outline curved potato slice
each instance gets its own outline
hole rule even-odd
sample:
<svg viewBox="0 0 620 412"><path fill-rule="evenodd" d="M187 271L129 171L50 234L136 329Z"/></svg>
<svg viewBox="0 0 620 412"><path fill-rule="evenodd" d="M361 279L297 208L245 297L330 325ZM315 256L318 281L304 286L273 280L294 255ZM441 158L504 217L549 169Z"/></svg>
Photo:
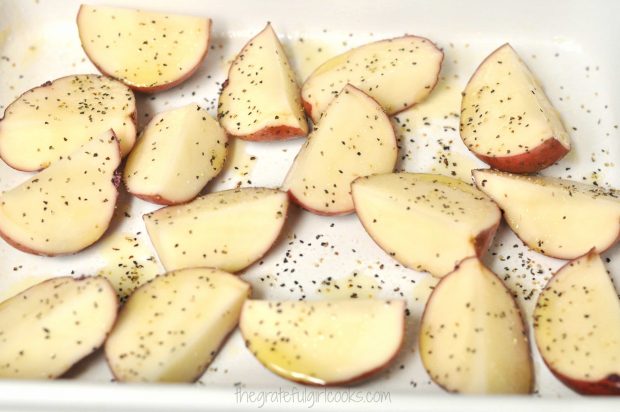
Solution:
<svg viewBox="0 0 620 412"><path fill-rule="evenodd" d="M199 378L214 358L219 348L231 331L236 327L243 303L250 292L250 286L235 276L217 269L205 268L195 268L176 271L159 276L137 289L129 298L121 310L118 320L105 345L106 358L114 375L119 381L140 382L192 382Z"/></svg>
<svg viewBox="0 0 620 412"><path fill-rule="evenodd" d="M58 161L20 185L0 195L0 236L11 245L25 252L42 255L52 256L77 252L89 246L98 240L108 228L114 212L118 195L116 173L121 161L118 141L112 131L108 132L94 139L72 154Z"/></svg>
<svg viewBox="0 0 620 412"><path fill-rule="evenodd" d="M82 5L77 16L77 24L82 47L93 64L104 74L119 80L135 90L143 92L154 92L161 91L174 87L189 78L198 68L207 55L210 40L211 20L207 18L128 9L86 5Z"/></svg>
<svg viewBox="0 0 620 412"><path fill-rule="evenodd" d="M329 301L246 301L241 314L240 327L248 348L261 363L275 373L289 380L312 385L342 385L368 378L382 370L394 359L402 345L405 322L405 301L363 300L352 299Z"/></svg>

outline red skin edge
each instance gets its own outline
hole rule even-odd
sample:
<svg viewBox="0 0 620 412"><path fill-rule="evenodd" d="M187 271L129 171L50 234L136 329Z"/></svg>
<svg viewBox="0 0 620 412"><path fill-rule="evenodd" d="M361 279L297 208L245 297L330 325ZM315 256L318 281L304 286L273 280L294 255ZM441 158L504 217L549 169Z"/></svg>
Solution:
<svg viewBox="0 0 620 412"><path fill-rule="evenodd" d="M215 351L216 352L209 363L205 364L203 369L197 373L195 377L184 383L193 383L197 381L204 373L207 369L210 364L217 356L221 350L221 349L228 340L237 327L235 326L224 336L220 343ZM108 342L106 337L104 349L104 356L109 369L112 375L114 380L118 382L125 382L119 378L113 368L107 353L107 348ZM139 290L143 288L150 283L156 278L164 275L159 275L143 284L133 291L128 300ZM250 298L252 294L252 285L240 279L241 281L249 286L247 298ZM207 269L212 269L221 270L216 268L212 268L204 267ZM117 320L120 316L120 313L117 317ZM113 329L109 333L113 333ZM121 310L122 313L122 307Z"/></svg>
<svg viewBox="0 0 620 412"><path fill-rule="evenodd" d="M287 192L292 201L302 208L314 214L322 216L335 216L346 215L354 212L355 208L354 206L350 209L332 212L328 212L312 208L302 203L300 199L297 198L290 188ZM396 131L392 122L390 120L390 124L392 129L392 136L394 140L394 146L396 149L395 155L391 172L393 172L396 166L398 159L398 141ZM389 120L389 115L387 115L380 105L375 99L356 87L350 84L344 86L349 86L357 90L375 103L383 112ZM299 154L298 152L292 164L294 164ZM285 182L288 177L288 174L292 168L292 166L285 178ZM352 184L357 178L350 183ZM364 176L360 176L359 178Z"/></svg>
<svg viewBox="0 0 620 412"><path fill-rule="evenodd" d="M403 346L406 326L404 312L403 310L402 323L402 330L400 342L393 355L387 359L385 363L361 374L346 380L334 382L327 382L322 384L301 379L297 379L282 375L265 364L260 361L262 365L276 375L293 382L303 384L312 387L330 387L361 384L369 379L373 376L387 369L396 358L400 352ZM248 350L256 357L249 347L242 328L240 326L241 333L244 338L244 342ZM243 316L243 312L242 310L241 316Z"/></svg>
<svg viewBox="0 0 620 412"><path fill-rule="evenodd" d="M46 82L36 87L30 89L24 92L10 104L6 108L4 114L9 110L11 106L24 96L25 94L30 92L35 89L45 87L52 86L53 81L46 81ZM30 169L25 169L21 168L5 159L0 151L0 157L7 165L16 170L24 172L38 172L46 168ZM137 114L136 101L135 96L132 100L133 104L133 111L128 117L134 125L134 129L137 135ZM70 76L65 76L55 79L54 81L58 80L69 77L73 77L77 75L68 75ZM2 122L4 119L4 115L0 120L0 129L2 126ZM134 134L134 144L137 137Z"/></svg>
<svg viewBox="0 0 620 412"><path fill-rule="evenodd" d="M119 308L119 300L115 290L107 279L101 276L81 276L77 277L67 276L62 276L60 277L56 277L50 278L31 286L15 295L5 300L5 302L15 298L32 289L33 288L58 279L70 279L79 282L91 278L100 278L104 280L109 290L116 300L116 307ZM106 341L118 318L118 310L117 310L113 319L106 331L105 335L99 344L98 344L87 354L86 354L81 358L75 361L75 363L71 365L63 371L56 375L47 378L54 379L62 376L66 373L78 362L98 350Z"/></svg>
<svg viewBox="0 0 620 412"><path fill-rule="evenodd" d="M296 204L300 207L314 214L322 216L337 216L346 215L351 213L355 210L352 207L352 209L334 212L327 212L315 209L308 206L304 204L295 196L293 192L289 189L287 192L290 199Z"/></svg>
<svg viewBox="0 0 620 412"><path fill-rule="evenodd" d="M529 341L530 341L527 327L523 317L523 312L510 291L506 286L502 279L491 270L485 266L483 262L479 261L480 264L487 270L495 275L496 280L500 282L511 298L515 308L519 314L519 316L528 348L528 356L531 372L530 381L530 385L527 393L531 393L534 385L534 375L533 377L534 370L531 349L529 349ZM436 292L441 286L444 281L449 278L450 274L454 273L465 260L472 259L480 260L476 257L468 257L459 262L453 271L441 278L431 293L426 304L422 315L420 319L420 329L423 324L429 305L429 303ZM440 387L445 391L454 393L456 392L450 390L435 380L424 363L422 362L425 369L430 378ZM419 332L418 347L420 347L422 336Z"/></svg>
<svg viewBox="0 0 620 412"><path fill-rule="evenodd" d="M32 249L20 243L13 240L1 231L0 232L0 237L7 243L13 247L23 252L35 255L50 257L68 255L74 254L86 249L96 243L99 239L105 235L106 230L100 237L91 243L76 251L56 254L52 253L46 253ZM119 163L112 180L117 190L114 193L114 204L117 202L119 193L118 188L120 184L120 147L117 139L113 131L112 132L117 145L119 154ZM110 223L115 213L111 213L108 222L108 228L109 230Z"/></svg>
<svg viewBox="0 0 620 412"><path fill-rule="evenodd" d="M283 229L285 225L288 218L288 212L290 204L288 201L285 208L283 212L283 219L278 236L274 240L263 252L261 255L251 262L246 266L239 269L233 273L237 274L241 274L240 272L263 258L266 254L278 241L283 235ZM149 230L147 225L146 230L150 240L154 248L154 244L152 240L152 236ZM153 212L143 215L143 222L145 217L155 212ZM226 191L235 190L240 190L238 189L230 189ZM165 265L160 261L166 270ZM156 210L158 211L164 208Z"/></svg>
<svg viewBox="0 0 620 412"><path fill-rule="evenodd" d="M297 137L303 137L307 135L302 129L284 125L282 126L273 126L264 128L254 133L247 135L235 135L228 133L230 136L244 140L249 141L263 142L270 141L279 141L286 140Z"/></svg>
<svg viewBox="0 0 620 412"><path fill-rule="evenodd" d="M578 393L585 395L620 395L620 375L613 373L602 379L597 381L585 381L574 379L555 370L551 366L547 361L544 356L541 356L545 364L555 377L568 387ZM593 247L589 252L573 260L568 262L556 271L543 290L544 291L549 287L556 276L565 268L569 266L576 260L586 256L590 259L597 257L599 255ZM538 347L538 341L536 343Z"/></svg>
<svg viewBox="0 0 620 412"><path fill-rule="evenodd" d="M468 149L478 158L493 168L503 171L515 173L534 173L546 168L562 158L571 150L560 143L556 138L552 136L533 149L519 154L508 156L491 156L476 152L468 146ZM505 46L511 47L509 43L504 43L485 58L476 69L467 84L465 90L469 87L469 85L484 64L497 52ZM461 102L461 113L463 108ZM460 138L464 141L462 134Z"/></svg>
<svg viewBox="0 0 620 412"><path fill-rule="evenodd" d="M537 253L554 258L564 260L572 260L578 258L579 256L568 255L564 256L560 255L554 255L545 251L544 253L534 244L530 244L521 237L513 227L509 221L509 220L505 218L503 209L500 208L504 217L504 220L510 228L511 230L524 245ZM605 252L615 245L620 239L620 224L619 227L619 232L617 237L607 246L601 250L598 251L599 254ZM483 171L488 169L473 169L472 173L474 177L474 182L478 189L484 192L481 182L480 185L475 177L475 171Z"/></svg>
<svg viewBox="0 0 620 412"><path fill-rule="evenodd" d="M422 36L410 35L405 35L403 36L397 37L389 39L380 40L375 42L367 43L369 44L380 43L407 37L408 38L415 38L427 41L438 50L441 54L441 60L440 60L435 81L428 90L428 94L420 101L422 101L430 94L437 84L439 80L439 76L445 55L444 56L443 50L439 49L434 42L427 38ZM312 104L303 99L302 95L302 102L304 109L308 115L315 123L318 122L319 118L315 120L312 114ZM414 106L419 102L414 102L392 113L389 113L388 116L393 116L398 114L409 109ZM308 79L312 77L318 68L308 77ZM355 48L360 48L366 45L362 45ZM302 88L303 91L303 85Z"/></svg>
<svg viewBox="0 0 620 412"><path fill-rule="evenodd" d="M188 79L198 70L208 53L211 40L211 30L212 20L207 18L207 43L202 56L191 70L178 79L168 83L152 86L138 86L128 83L123 80L108 73L101 68L91 57L83 46L82 47L89 60L103 75L110 77L122 82L133 90L138 92L147 93L152 93L164 91L174 87L182 83ZM79 30L79 22L80 14L82 11L82 6L80 6L76 20Z"/></svg>
<svg viewBox="0 0 620 412"><path fill-rule="evenodd" d="M570 149L561 144L555 137L551 137L533 149L517 155L509 156L489 156L471 151L475 156L493 168L503 171L522 174L525 173L535 173L550 166L562 158L568 153Z"/></svg>
<svg viewBox="0 0 620 412"><path fill-rule="evenodd" d="M299 128L283 125L281 126L273 126L264 128L254 133L247 135L236 135L227 131L230 136L244 140L261 142L268 141L277 141L286 140L297 137L304 137L309 133ZM235 58L235 61L239 55L243 54L244 50L248 47L251 42L271 24L269 22L266 27L258 34L247 41ZM229 80L233 65L231 64L228 71L227 79L223 82L220 95L224 92L229 84Z"/></svg>

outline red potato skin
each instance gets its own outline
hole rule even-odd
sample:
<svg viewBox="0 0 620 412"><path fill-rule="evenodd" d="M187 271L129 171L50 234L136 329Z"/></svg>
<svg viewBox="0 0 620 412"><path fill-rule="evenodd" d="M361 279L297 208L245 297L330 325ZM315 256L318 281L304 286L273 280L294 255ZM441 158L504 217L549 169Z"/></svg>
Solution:
<svg viewBox="0 0 620 412"><path fill-rule="evenodd" d="M121 82L135 91L148 94L164 91L172 88L188 80L198 69L207 56L210 47L211 39L211 32L212 20L207 18L207 26L208 40L203 54L194 67L184 75L177 79L171 82L152 86L140 86L132 84L105 71L94 61L83 46L82 47L86 55L93 65L105 76L112 78ZM76 23L79 23L80 14L83 10L81 5L76 18Z"/></svg>
<svg viewBox="0 0 620 412"><path fill-rule="evenodd" d="M561 159L570 151L570 147L566 147L559 142L555 137L551 136L539 145L534 148L523 153L510 156L492 156L480 153L467 146L471 153L493 168L502 171L522 174L525 173L535 173L550 166ZM469 85L479 71L481 67L501 49L506 46L511 47L509 43L504 43L486 57L476 69L466 85L465 89L466 91ZM462 103L463 99L461 101L461 113L463 110ZM466 141L461 134L461 140Z"/></svg>
<svg viewBox="0 0 620 412"><path fill-rule="evenodd" d="M545 360L545 363L555 377L568 387L578 393L584 395L596 395L601 396L620 395L620 375L614 374L609 375L605 378L598 381L580 381L561 374L553 370Z"/></svg>
<svg viewBox="0 0 620 412"><path fill-rule="evenodd" d="M545 251L544 253L536 244L531 244L524 240L517 232L513 227L508 219L505 218L503 209L500 208L505 221L517 238L527 247L531 250L546 256L558 259L567 260L572 260L577 258L581 256L565 255L555 255ZM619 228L617 237L611 243L601 250L597 250L597 253L601 254L607 251L617 243L620 241L620 220L618 223ZM475 177L475 172L479 170L486 170L484 169L474 169L472 171L474 184L482 191L482 182L479 183Z"/></svg>
<svg viewBox="0 0 620 412"><path fill-rule="evenodd" d="M7 243L14 248L26 253L35 255L48 257L61 256L66 256L75 254L90 247L103 237L107 231L107 229L100 238L78 250L72 252L55 254L45 253L28 247L20 243L15 241L0 230L0 237ZM114 193L114 197L113 201L115 205L119 196L118 188L120 184L120 161L118 167L114 174L112 181L117 190ZM115 213L113 212L109 215L108 225L107 223L108 229ZM114 132L112 131L115 140L117 144L120 159L120 146Z"/></svg>
<svg viewBox="0 0 620 412"><path fill-rule="evenodd" d="M429 307L429 303L432 298L434 293L439 289L444 281L448 278L450 274L457 270L462 263L463 262L468 259L479 259L476 257L469 257L464 259L456 265L453 271L441 278L431 293L425 306L420 321L420 328L423 323ZM527 327L523 317L523 312L512 294L509 293L515 307L520 315L520 317L522 328L525 332L525 338L529 346L530 341ZM457 393L449 389L434 380L432 375L425 365L423 365L426 372L433 382L445 391L452 393ZM532 373L530 377L530 383L528 393L532 392L534 388L534 368L533 365L531 369ZM528 358L531 366L533 363L531 348L528 351ZM500 277L496 276L497 280L502 284L507 291L509 291L504 282ZM420 347L422 337L421 333L418 333L418 347ZM482 261L479 263L492 273L495 273L493 271L486 267Z"/></svg>
<svg viewBox="0 0 620 412"><path fill-rule="evenodd" d="M123 382L118 376L115 372L109 359L107 353L107 346L108 342L106 337L104 348L104 357L110 371L112 375L114 380L118 382ZM212 362L216 358L219 353L232 334L238 327L235 327L224 337L218 346L215 353L212 358ZM197 373L195 377L187 383L194 383L200 379L200 378L205 372L210 364L210 363L205 364L203 369ZM146 282L142 285L135 289L130 296L134 294L146 285L152 282L156 278L153 278ZM247 298L251 298L252 294L252 285L242 280L244 283L248 284L249 288ZM114 328L111 329L108 334L112 333ZM212 269L221 270L216 268L205 268L208 269ZM116 320L118 320L120 313L117 316ZM116 327L116 321L114 325ZM158 275L158 277L162 275Z"/></svg>
<svg viewBox="0 0 620 412"><path fill-rule="evenodd" d="M434 42L427 38L422 36L410 35L404 35L406 36L397 37L389 39L380 40L376 42L372 42L367 44L384 42L401 38L402 37L415 38L427 41L437 49L441 54L441 59L439 63L434 83L429 87L429 92L425 98L428 97L437 84L439 80L439 76L443 63L445 56L442 49L438 48ZM304 109L309 117L316 123L320 117L319 113L319 118L315 119L312 114L312 104L304 99L302 95L302 102ZM385 112L390 117L396 115L409 109L413 107L417 104L421 102L415 102L403 107L400 109L390 113ZM308 78L310 78L314 75L313 71ZM364 45L358 47L363 47Z"/></svg>
<svg viewBox="0 0 620 412"><path fill-rule="evenodd" d="M241 275L244 270L248 267L261 260L267 253L278 241L283 235L283 229L285 226L288 219L288 214L290 206L290 202L287 201L286 208L283 212L283 221L280 227L280 231L278 235L274 240L257 259L249 263L244 267L239 269L235 272L228 272ZM147 226L146 230L150 240L151 239L151 235ZM143 222L145 217L153 212L143 215ZM232 190L237 190L235 189L229 189ZM219 268L218 268L220 270L224 270ZM181 270L180 268L176 270Z"/></svg>
<svg viewBox="0 0 620 412"><path fill-rule="evenodd" d="M23 93L10 104L6 108L3 116L0 120L0 129L2 126L2 122L6 113L15 102L28 93L38 88L44 87L48 87L52 85L52 81L48 80L39 86L32 88L28 90ZM43 167L36 169L23 169L7 160L0 150L0 157L7 165L16 170L24 172L38 172L45 169L47 167ZM134 125L134 129L137 133L137 112L136 101L135 96L132 100L133 104L133 111L128 117L131 122ZM73 77L74 75L69 76L64 76L54 80L59 80L68 77ZM137 136L134 134L134 145L136 140Z"/></svg>
<svg viewBox="0 0 620 412"><path fill-rule="evenodd" d="M473 239L473 242L477 257L480 258L485 255L490 246L499 227L501 221L501 217L496 224L481 232Z"/></svg>
<svg viewBox="0 0 620 412"><path fill-rule="evenodd" d="M379 373L389 368L390 364L396 359L402 349L404 342L406 326L405 317L403 311L402 322L402 328L401 339L399 345L392 356L382 365L346 380L334 382L326 382L323 384L318 383L301 379L290 378L279 374L277 370L271 369L268 365L261 363L264 367L276 375L288 380L308 386L313 387L328 387L345 386L349 385L354 386L363 383ZM248 344L246 339L244 337L244 341L247 349L255 356ZM243 336L245 336L243 329L239 327ZM244 315L242 310L241 317Z"/></svg>
<svg viewBox="0 0 620 412"><path fill-rule="evenodd" d="M254 133L247 135L236 135L228 133L228 135L237 138L248 141L255 141L259 142L287 140L296 137L303 137L307 135L302 129L284 125L282 126L276 126L264 128Z"/></svg>
<svg viewBox="0 0 620 412"><path fill-rule="evenodd" d="M275 126L267 127L247 135L237 135L227 131L229 136L248 141L266 142L269 141L278 141L287 140L296 137L304 137L309 133L302 130L302 129L285 125ZM222 84L220 95L224 93L229 84L229 79L232 68L232 64L229 68L227 79ZM256 36L249 39L235 58L236 59L246 49ZM300 95L300 100L303 102ZM266 25L269 26L270 22Z"/></svg>
<svg viewBox="0 0 620 412"><path fill-rule="evenodd" d="M472 153L481 160L493 168L498 170L521 174L537 172L550 166L562 158L568 153L570 149L561 144L557 139L551 137L533 149L526 152L510 156L490 156L477 153L472 150Z"/></svg>
<svg viewBox="0 0 620 412"><path fill-rule="evenodd" d="M142 200L155 204L165 206L169 206L173 205L182 204L193 200L193 198L180 202L174 202L163 197L158 194L150 195L135 193L137 192L132 192L127 189L128 193L130 193L134 196Z"/></svg>
<svg viewBox="0 0 620 412"><path fill-rule="evenodd" d="M620 395L620 375L613 373L602 379L597 381L585 381L572 378L557 371L549 364L544 356L541 356L545 364L555 377L568 387L578 393L584 395L597 395L601 396ZM561 267L556 271L548 282L544 289L548 288L552 281L564 268L572 264L572 260ZM594 247L584 255L590 259L599 254ZM579 259L584 256L578 256L574 260ZM538 341L535 343L538 345Z"/></svg>
<svg viewBox="0 0 620 412"><path fill-rule="evenodd" d="M350 214L354 211L354 208L346 210L331 212L327 212L315 209L308 206L301 202L295 195L290 188L287 192L290 199L296 204L300 207L314 214L322 216L340 216Z"/></svg>

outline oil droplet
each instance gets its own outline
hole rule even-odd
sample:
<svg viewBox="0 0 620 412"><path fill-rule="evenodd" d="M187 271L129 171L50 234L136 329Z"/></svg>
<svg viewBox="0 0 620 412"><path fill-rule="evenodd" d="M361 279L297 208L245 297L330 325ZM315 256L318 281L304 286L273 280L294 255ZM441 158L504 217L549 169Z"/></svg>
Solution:
<svg viewBox="0 0 620 412"><path fill-rule="evenodd" d="M355 272L345 278L337 279L333 279L329 277L321 281L321 283L316 292L324 296L329 299L342 299L357 298L361 299L372 298L381 290L381 286L375 278L358 272Z"/></svg>
<svg viewBox="0 0 620 412"><path fill-rule="evenodd" d="M99 269L97 274L106 278L111 282L122 300L130 294L138 287L156 276L159 272L159 268L156 259L151 252L145 245L141 243L136 235L128 233L118 233L112 235L103 241L100 246L100 255L106 262L105 266Z"/></svg>
<svg viewBox="0 0 620 412"><path fill-rule="evenodd" d="M6 28L8 29L0 30L0 47L2 47L6 42L11 33L10 29Z"/></svg>
<svg viewBox="0 0 620 412"><path fill-rule="evenodd" d="M330 44L317 39L305 38L297 38L283 44L292 66L299 77L300 82L307 79L310 74L319 66L326 61L337 54L337 53Z"/></svg>
<svg viewBox="0 0 620 412"><path fill-rule="evenodd" d="M414 303L425 304L427 301L430 295L440 280L429 274L425 274L423 278L417 282L415 287L413 291L413 299Z"/></svg>
<svg viewBox="0 0 620 412"><path fill-rule="evenodd" d="M228 153L226 162L220 179L217 179L223 182L228 182L241 179L237 184L240 185L249 179L250 176L256 163L256 157L250 155L247 151L246 147L247 143L241 139L231 138L229 141Z"/></svg>
<svg viewBox="0 0 620 412"><path fill-rule="evenodd" d="M424 125L434 128L442 129L445 127L452 127L456 126L458 131L459 118L461 99L461 88L453 81L442 77L427 99L404 112L399 115L399 117L409 117L413 123L414 128Z"/></svg>

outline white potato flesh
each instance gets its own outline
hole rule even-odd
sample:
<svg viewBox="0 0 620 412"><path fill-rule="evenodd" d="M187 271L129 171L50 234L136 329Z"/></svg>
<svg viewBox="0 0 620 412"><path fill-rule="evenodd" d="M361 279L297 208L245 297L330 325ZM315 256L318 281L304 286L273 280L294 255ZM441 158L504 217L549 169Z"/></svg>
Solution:
<svg viewBox="0 0 620 412"><path fill-rule="evenodd" d="M61 376L76 363L99 348L103 343L114 324L117 315L118 299L115 291L108 281L100 277L89 277L78 279L67 277L59 277L44 281L0 303L0 377L15 379L52 379Z"/></svg>
<svg viewBox="0 0 620 412"><path fill-rule="evenodd" d="M192 75L206 57L209 47L211 20L207 18L128 9L86 5L82 5L77 16L77 24L82 47L89 58L101 72L119 80L136 90L147 92L165 90L180 83Z"/></svg>
<svg viewBox="0 0 620 412"><path fill-rule="evenodd" d="M319 123L300 150L283 184L283 190L287 190L296 202L306 209L314 213L328 215L344 214L353 211L353 203L350 186L352 181L359 177L377 173L392 172L396 163L398 150L394 130L387 116L376 102L363 92L348 84L333 101Z"/></svg>
<svg viewBox="0 0 620 412"><path fill-rule="evenodd" d="M50 256L77 252L96 242L104 233L108 227L113 215L118 195L115 179L115 173L120 164L121 160L118 142L111 130L94 139L72 154L58 161L20 185L0 195L0 235L11 245L25 252Z"/></svg>
<svg viewBox="0 0 620 412"><path fill-rule="evenodd" d="M427 271L436 276L442 276L451 272L458 263L465 258L484 254L500 222L501 213L497 206L485 195L474 187L457 179L439 175L406 173L392 173L359 178L351 185L356 212L368 233L388 254L404 265L415 270Z"/></svg>
<svg viewBox="0 0 620 412"><path fill-rule="evenodd" d="M74 75L58 79L27 91L7 107L0 123L0 157L13 168L25 171L36 171L47 167L56 160L65 158L85 144L108 130L113 129L119 141L122 155L128 154L134 144L136 137L136 128L135 121L136 113L135 98L133 92L120 82L97 75Z"/></svg>
<svg viewBox="0 0 620 412"><path fill-rule="evenodd" d="M554 138L569 151L570 139L556 110L552 105L538 81L510 45L505 44L488 56L475 72L465 89L461 109L461 135L468 148L478 154L495 157L512 156L530 152L548 140Z"/></svg>
<svg viewBox="0 0 620 412"><path fill-rule="evenodd" d="M352 49L325 62L314 71L304 83L302 89L302 96L305 106L315 123L341 89L348 84L355 86L375 99L383 108L388 115L392 115L408 108L424 100L430 93L437 82L443 58L443 52L436 47L434 43L422 37L409 35L375 42Z"/></svg>
<svg viewBox="0 0 620 412"><path fill-rule="evenodd" d="M171 272L157 277L134 292L123 306L116 324L105 345L106 358L116 380L128 382L193 382L202 375L231 331L236 327L243 303L250 293L250 286L235 276L217 269L205 268L194 268Z"/></svg>
<svg viewBox="0 0 620 412"><path fill-rule="evenodd" d="M208 113L194 103L186 106L161 113L155 116L144 129L134 149L128 158L124 171L124 182L129 192L143 199L163 204L175 204L187 202L196 197L206 184L221 171L225 162L228 144L226 133Z"/></svg>
<svg viewBox="0 0 620 412"><path fill-rule="evenodd" d="M422 361L431 378L447 391L470 394L506 394L529 393L532 389L533 371L528 340L519 309L511 293L497 276L486 268L477 258L469 258L462 262L456 270L442 279L431 294L422 318L419 342Z"/></svg>
<svg viewBox="0 0 620 412"><path fill-rule="evenodd" d="M393 360L401 347L404 334L405 316L405 302L358 299L329 301L268 301L248 300L244 305L239 325L248 348L261 363L275 373L289 380L316 385L330 385L345 384L367 378L383 369Z"/></svg>
<svg viewBox="0 0 620 412"><path fill-rule="evenodd" d="M229 134L251 140L277 140L306 135L308 131L308 125L302 105L299 86L283 48L272 27L269 23L260 33L249 41L233 61L229 71L229 76L220 94L218 110L218 119Z"/></svg>
<svg viewBox="0 0 620 412"><path fill-rule="evenodd" d="M230 272L238 272L261 258L276 241L284 225L288 209L288 199L285 193L275 189L257 188L243 188L208 194L186 204L166 207L144 216L147 231L163 266L169 271L192 267L214 267Z"/></svg>
<svg viewBox="0 0 620 412"><path fill-rule="evenodd" d="M588 394L587 385L616 376L615 383L610 379L610 387L615 387L615 391L611 390L607 394L620 393L620 383L617 378L620 374L620 298L598 254L592 252L569 263L558 271L540 294L534 313L534 331L539 350L549 368L565 382L573 380L572 388Z"/></svg>
<svg viewBox="0 0 620 412"><path fill-rule="evenodd" d="M620 192L613 190L607 191L600 187L567 180L538 176L523 176L491 170L475 170L473 174L477 186L497 203L504 213L505 220L521 240L532 249L546 255L563 259L573 259L583 255L593 247L600 252L609 248L618 240L620 233Z"/></svg>

